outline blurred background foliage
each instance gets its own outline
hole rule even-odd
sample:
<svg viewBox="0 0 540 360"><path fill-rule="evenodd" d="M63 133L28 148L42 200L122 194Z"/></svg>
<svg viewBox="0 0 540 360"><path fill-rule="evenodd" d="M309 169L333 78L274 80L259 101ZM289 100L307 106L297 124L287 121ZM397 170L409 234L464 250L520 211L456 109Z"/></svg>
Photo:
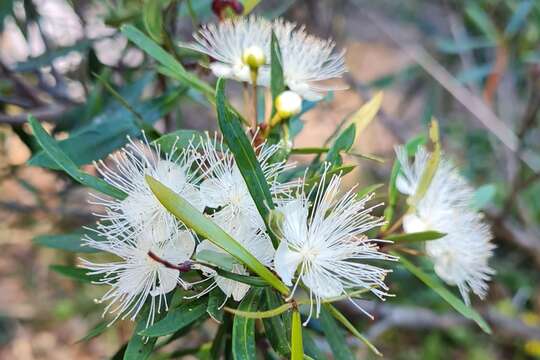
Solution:
<svg viewBox="0 0 540 360"><path fill-rule="evenodd" d="M385 181L390 171L394 145L422 133L433 115L441 122L444 148L477 188L477 204L491 221L498 248L492 265L497 271L487 301L474 304L493 326L494 334L489 337L456 314L408 274L398 270L389 279L398 297L382 305L365 304L377 319L374 323L351 311L349 315L390 359L517 359L540 358L540 125L540 2L536 0L457 0L453 1L285 0L244 0L243 9L270 18L281 16L305 24L310 32L335 39L339 47L346 48L349 72L344 79L350 90L329 95L320 106L303 115L303 131L295 138L295 146L320 146L339 123L379 89L386 91L382 112L356 145L361 153L374 154L386 160L383 165L353 156L349 160L359 166L348 178L365 184ZM80 165L93 172L89 164L124 145L127 135L138 136L140 129L153 125L162 133L178 129L216 129L214 112L200 92L158 72L154 63L122 36L118 27L126 23L138 26L204 81L214 82L197 55L177 47L177 41L190 41L191 33L203 23L218 20L210 0L107 0L0 0L0 339L0 359L93 359L110 357L131 332L127 322L90 341L78 342L99 320L100 307L92 301L102 290L61 277L50 264L75 264L78 255L39 247L34 244L51 245L42 234L69 232L92 222L92 207L86 204L87 193L61 173L30 167L36 164L54 169L54 164L39 151L25 124L28 113L35 114L60 141L63 149ZM180 356L214 337L211 323L165 350ZM374 356L353 342L358 358ZM231 16L235 11L226 7L222 16ZM295 160L309 161L304 155Z"/></svg>

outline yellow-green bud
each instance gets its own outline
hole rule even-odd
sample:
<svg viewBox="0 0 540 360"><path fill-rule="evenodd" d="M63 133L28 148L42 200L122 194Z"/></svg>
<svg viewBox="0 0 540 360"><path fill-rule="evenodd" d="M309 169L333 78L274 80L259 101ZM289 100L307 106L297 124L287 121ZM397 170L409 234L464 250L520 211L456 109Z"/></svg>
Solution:
<svg viewBox="0 0 540 360"><path fill-rule="evenodd" d="M266 58L263 51L260 47L256 46L249 46L244 52L242 56L242 60L249 68L255 70L266 63Z"/></svg>
<svg viewBox="0 0 540 360"><path fill-rule="evenodd" d="M300 113L302 109L302 98L296 93L292 91L284 91L276 98L275 103L276 110L281 119L287 119Z"/></svg>

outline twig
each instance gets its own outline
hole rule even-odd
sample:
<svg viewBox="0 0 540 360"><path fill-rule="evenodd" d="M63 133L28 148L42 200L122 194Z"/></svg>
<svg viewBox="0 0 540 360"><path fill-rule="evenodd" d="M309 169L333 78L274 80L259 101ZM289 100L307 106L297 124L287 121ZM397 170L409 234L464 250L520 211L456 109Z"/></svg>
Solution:
<svg viewBox="0 0 540 360"><path fill-rule="evenodd" d="M163 265L168 268L177 270L181 272L188 272L192 270L191 261L187 261L177 265L173 264L170 262L160 257L153 252L152 251L148 251L148 256L155 261Z"/></svg>
<svg viewBox="0 0 540 360"><path fill-rule="evenodd" d="M20 125L26 123L29 115L32 115L41 121L49 121L56 122L60 116L64 114L68 109L62 106L53 104L46 107L38 108L31 110L26 113L22 113L17 115L8 115L0 114L0 123L3 123L11 125Z"/></svg>

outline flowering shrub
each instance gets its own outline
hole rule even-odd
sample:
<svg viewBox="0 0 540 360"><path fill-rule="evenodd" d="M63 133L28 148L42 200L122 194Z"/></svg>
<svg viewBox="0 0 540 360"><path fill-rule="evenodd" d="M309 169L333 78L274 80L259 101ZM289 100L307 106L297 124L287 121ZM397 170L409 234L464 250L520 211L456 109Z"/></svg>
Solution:
<svg viewBox="0 0 540 360"><path fill-rule="evenodd" d="M373 195L381 186L346 187L341 180L352 168L343 162L363 128L376 117L383 95L375 95L329 139L329 147L295 148L293 128L297 130L301 115L329 92L342 89L323 83L346 72L343 53L335 50L334 42L309 35L302 27L281 19L270 21L256 17L241 17L203 26L183 47L204 55L213 74L218 78L215 89L198 78L149 37L130 25L123 27L124 36L157 61L160 72L202 94L215 107L220 133L200 133L184 129L163 135L143 121L125 147L95 164L98 177L83 172L32 117L29 122L37 141L49 158L73 179L92 189L91 203L99 207L98 222L83 235L83 245L104 254L101 258L81 258L78 269L62 269L103 287L104 323L95 333L114 325L116 320L127 319L137 322L132 338L117 354L126 359L146 359L154 350L184 335L187 330L209 319L220 325L213 343L200 347L200 356L251 359L257 358L256 344L263 341L274 356L294 359L323 358L309 330L319 323L337 359L351 355L341 334L342 327L375 352L379 352L339 310L339 302L348 301L376 322L357 300L383 301L400 293L393 291L391 270L404 267L464 316L473 320L487 333L490 327L470 305L470 293L484 299L493 270L487 264L494 248L488 226L473 206L473 191L441 149L437 120L432 120L429 133L396 148L396 159L387 184L387 202L374 202ZM226 80L244 83L245 113L233 107L227 97ZM299 167L288 159L293 154L316 154L308 167ZM272 100L268 114L261 112L259 93L270 92ZM427 273L414 263L427 259L432 265L435 274ZM402 199L405 204L403 213L397 205ZM456 286L462 299L453 293Z"/></svg>

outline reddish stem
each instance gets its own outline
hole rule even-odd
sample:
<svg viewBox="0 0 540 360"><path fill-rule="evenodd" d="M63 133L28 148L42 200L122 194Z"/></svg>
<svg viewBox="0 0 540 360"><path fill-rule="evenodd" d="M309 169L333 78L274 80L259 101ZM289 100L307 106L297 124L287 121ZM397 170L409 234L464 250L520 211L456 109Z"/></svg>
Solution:
<svg viewBox="0 0 540 360"><path fill-rule="evenodd" d="M186 272L191 271L191 262L189 261L176 265L171 263L168 261L163 259L151 251L148 251L148 256L155 261L163 265L168 268L177 270L181 272Z"/></svg>

